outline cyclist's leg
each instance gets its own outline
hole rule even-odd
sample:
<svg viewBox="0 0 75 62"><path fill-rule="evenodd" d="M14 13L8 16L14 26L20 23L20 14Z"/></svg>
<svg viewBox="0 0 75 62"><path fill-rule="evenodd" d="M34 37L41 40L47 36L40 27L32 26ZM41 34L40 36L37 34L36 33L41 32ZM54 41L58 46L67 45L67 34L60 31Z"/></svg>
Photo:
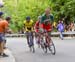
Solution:
<svg viewBox="0 0 75 62"><path fill-rule="evenodd" d="M39 33L37 33L37 44L40 44L40 40Z"/></svg>
<svg viewBox="0 0 75 62"><path fill-rule="evenodd" d="M35 36L36 44L38 44L38 39L37 32L35 32Z"/></svg>
<svg viewBox="0 0 75 62"><path fill-rule="evenodd" d="M34 43L34 36L32 31L30 34L30 45L31 49L33 52L34 53L35 52Z"/></svg>
<svg viewBox="0 0 75 62"><path fill-rule="evenodd" d="M39 32L36 32L36 43L39 44L40 44L40 36Z"/></svg>
<svg viewBox="0 0 75 62"><path fill-rule="evenodd" d="M50 45L51 41L51 32L47 32L46 35L46 42L48 46Z"/></svg>
<svg viewBox="0 0 75 62"><path fill-rule="evenodd" d="M42 34L40 34L40 44L42 49L44 49L43 38L42 39Z"/></svg>
<svg viewBox="0 0 75 62"><path fill-rule="evenodd" d="M34 44L34 37L33 32L31 32L32 38L33 46Z"/></svg>
<svg viewBox="0 0 75 62"><path fill-rule="evenodd" d="M30 46L34 46L34 39L33 32L30 32Z"/></svg>
<svg viewBox="0 0 75 62"><path fill-rule="evenodd" d="M29 45L29 34L30 33L26 32L26 36L28 47Z"/></svg>
<svg viewBox="0 0 75 62"><path fill-rule="evenodd" d="M39 49L40 47L40 33L38 31L37 36L37 42Z"/></svg>

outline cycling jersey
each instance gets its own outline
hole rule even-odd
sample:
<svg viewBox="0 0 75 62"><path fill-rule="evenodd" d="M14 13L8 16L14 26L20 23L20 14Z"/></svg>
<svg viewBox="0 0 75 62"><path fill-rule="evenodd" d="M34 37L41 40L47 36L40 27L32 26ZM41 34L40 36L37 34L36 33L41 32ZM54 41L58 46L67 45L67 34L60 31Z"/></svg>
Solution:
<svg viewBox="0 0 75 62"><path fill-rule="evenodd" d="M30 20L30 22L27 22L25 19L24 23L25 27L25 31L33 31L33 20Z"/></svg>
<svg viewBox="0 0 75 62"><path fill-rule="evenodd" d="M52 29L52 25L50 24L44 25L46 24L40 24L40 28L42 28L47 31L50 32Z"/></svg>
<svg viewBox="0 0 75 62"><path fill-rule="evenodd" d="M49 22L53 22L54 18L53 15L50 14L48 18L46 15L47 14L43 14L41 18L41 21L39 22L44 23L45 20L49 19L51 21Z"/></svg>
<svg viewBox="0 0 75 62"><path fill-rule="evenodd" d="M52 25L51 25L54 19L53 15L50 14L48 18L46 15L47 14L43 14L41 18L40 24L40 28L42 28L48 31L50 30L51 32L52 28ZM49 20L51 22L47 24L45 24L45 20Z"/></svg>

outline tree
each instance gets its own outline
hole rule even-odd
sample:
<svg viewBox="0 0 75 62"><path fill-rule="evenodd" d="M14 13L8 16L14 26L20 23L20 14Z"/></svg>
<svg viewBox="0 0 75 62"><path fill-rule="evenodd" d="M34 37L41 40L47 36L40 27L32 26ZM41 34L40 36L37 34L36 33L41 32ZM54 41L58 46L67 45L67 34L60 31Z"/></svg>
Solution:
<svg viewBox="0 0 75 62"><path fill-rule="evenodd" d="M31 17L34 21L34 23L37 19L37 17L43 13L44 13L44 11L46 7L51 7L52 8L52 12L54 16L55 20L56 21L57 21L61 18L63 17L64 18L68 16L69 14L70 16L70 17L69 21L74 19L75 17L75 10L74 12L75 8L75 0L4 0L4 4L5 3L3 8L1 10L6 14L3 16L7 17L5 16L11 16L12 18L12 20L11 27L14 31L15 27L18 28L15 24L15 22L17 22L19 27L22 28L23 26L23 21L24 21L26 16L31 16ZM17 31L16 29L15 31Z"/></svg>

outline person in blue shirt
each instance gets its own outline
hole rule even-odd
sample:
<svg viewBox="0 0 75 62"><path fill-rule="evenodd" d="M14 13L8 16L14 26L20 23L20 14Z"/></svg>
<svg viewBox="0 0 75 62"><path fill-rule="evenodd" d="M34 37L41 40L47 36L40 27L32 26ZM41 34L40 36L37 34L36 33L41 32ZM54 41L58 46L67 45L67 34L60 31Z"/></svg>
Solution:
<svg viewBox="0 0 75 62"><path fill-rule="evenodd" d="M60 37L63 41L63 36L62 32L64 32L64 25L62 20L59 20L59 22L57 26L57 28L60 33Z"/></svg>

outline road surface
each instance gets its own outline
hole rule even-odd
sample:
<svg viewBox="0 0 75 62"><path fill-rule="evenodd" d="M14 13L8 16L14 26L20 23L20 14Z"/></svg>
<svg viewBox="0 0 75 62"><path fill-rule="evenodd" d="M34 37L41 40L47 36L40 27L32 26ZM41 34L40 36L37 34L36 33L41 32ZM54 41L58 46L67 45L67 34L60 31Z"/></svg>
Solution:
<svg viewBox="0 0 75 62"><path fill-rule="evenodd" d="M49 52L46 54L45 54L40 47L40 49L36 46L38 45L35 45L35 49L36 49L35 53L30 52L28 46L26 42L26 39L24 38L7 38L7 45L9 49L13 54L14 58L15 58L16 62L75 62L75 38L71 39L66 39L62 40L58 38L52 38L56 47L56 55L51 55L51 53Z"/></svg>

